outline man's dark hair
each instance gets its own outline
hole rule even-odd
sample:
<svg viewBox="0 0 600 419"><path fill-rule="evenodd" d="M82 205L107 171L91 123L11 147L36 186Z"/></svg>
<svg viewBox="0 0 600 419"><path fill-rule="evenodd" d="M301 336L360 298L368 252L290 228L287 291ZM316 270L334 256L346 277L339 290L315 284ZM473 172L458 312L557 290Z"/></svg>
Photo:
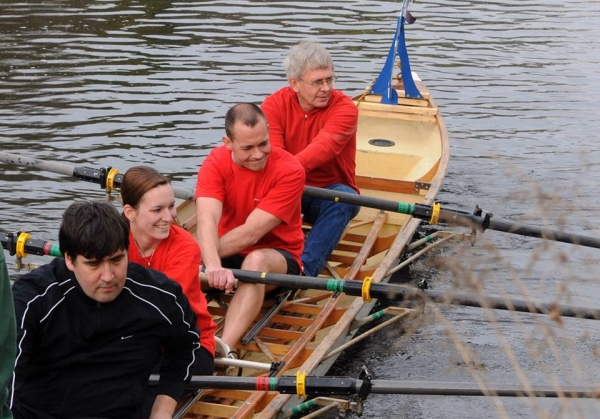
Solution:
<svg viewBox="0 0 600 419"><path fill-rule="evenodd" d="M74 260L79 254L88 259L102 260L121 249L127 250L129 246L129 227L114 206L106 202L86 201L72 203L64 213L59 232L59 247L64 256L68 254Z"/></svg>
<svg viewBox="0 0 600 419"><path fill-rule="evenodd" d="M239 103L230 108L226 114L225 119L225 129L227 137L232 141L234 141L233 134L234 125L240 120L244 125L252 128L258 124L261 120L266 122L266 117L260 107L252 103Z"/></svg>

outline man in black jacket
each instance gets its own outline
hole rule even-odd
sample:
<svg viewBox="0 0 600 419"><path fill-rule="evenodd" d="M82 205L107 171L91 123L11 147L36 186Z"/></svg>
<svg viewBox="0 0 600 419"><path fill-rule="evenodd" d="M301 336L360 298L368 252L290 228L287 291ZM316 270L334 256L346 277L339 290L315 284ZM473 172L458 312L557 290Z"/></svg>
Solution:
<svg viewBox="0 0 600 419"><path fill-rule="evenodd" d="M171 418L177 403L189 381L196 351L200 346L195 316L178 284L157 271L150 270L127 261L128 227L112 204L100 202L76 202L64 212L59 234L60 249L64 256L19 278L13 287L17 326L17 357L9 402L15 418L42 419L95 417L127 419L140 418L150 373L164 351L164 359L161 363L158 393L150 418Z"/></svg>

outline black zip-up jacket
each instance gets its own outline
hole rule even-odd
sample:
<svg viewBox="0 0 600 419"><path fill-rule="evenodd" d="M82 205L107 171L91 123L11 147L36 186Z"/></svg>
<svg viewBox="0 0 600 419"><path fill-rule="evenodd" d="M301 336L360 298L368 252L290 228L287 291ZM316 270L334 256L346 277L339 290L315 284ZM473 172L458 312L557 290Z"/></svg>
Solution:
<svg viewBox="0 0 600 419"><path fill-rule="evenodd" d="M178 401L191 377L195 352L199 347L199 336L195 316L179 285L159 272L129 262L126 282L122 291L116 299L108 303L99 303L86 296L62 258L56 258L50 263L20 277L13 286L17 326L17 357L9 402L16 419L47 419L93 417L128 419L139 418L151 371L164 349L164 359L161 364L158 394L167 394Z"/></svg>

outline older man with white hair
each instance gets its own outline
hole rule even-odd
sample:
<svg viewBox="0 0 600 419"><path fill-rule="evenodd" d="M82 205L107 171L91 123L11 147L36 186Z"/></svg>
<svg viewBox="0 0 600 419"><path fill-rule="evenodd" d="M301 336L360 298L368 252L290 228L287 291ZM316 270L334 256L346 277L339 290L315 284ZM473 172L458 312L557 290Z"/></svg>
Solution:
<svg viewBox="0 0 600 419"><path fill-rule="evenodd" d="M293 154L305 169L307 185L351 193L360 193L355 181L355 163L358 110L351 98L333 87L336 80L333 62L329 53L321 44L313 41L304 41L292 47L285 58L284 65L289 85L268 96L261 106L269 122L269 137L273 146L281 147ZM339 241L348 223L358 212L361 207L303 196L302 209L304 221L314 224L305 242L304 250L301 257L305 274L309 276L320 275L329 256Z"/></svg>

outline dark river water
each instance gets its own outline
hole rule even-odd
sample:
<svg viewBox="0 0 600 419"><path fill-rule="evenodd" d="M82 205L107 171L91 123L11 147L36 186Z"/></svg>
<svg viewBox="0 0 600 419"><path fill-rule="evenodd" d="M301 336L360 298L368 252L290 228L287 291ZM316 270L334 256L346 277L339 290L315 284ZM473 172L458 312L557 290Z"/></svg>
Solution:
<svg viewBox="0 0 600 419"><path fill-rule="evenodd" d="M286 83L281 63L289 45L310 37L327 45L336 63L337 87L352 95L362 92L384 64L401 2L354 0L313 2L293 1L12 1L0 0L0 147L4 151L77 165L128 167L146 162L171 175L177 187L194 188L196 171L211 148L220 142L225 111L239 101L261 102L264 97ZM447 208L470 210L477 204L501 219L599 237L600 211L596 208L600 182L600 2L567 0L477 1L430 0L416 2L410 9L418 20L406 30L412 68L426 83L445 118L451 141L451 160L439 200ZM334 373L356 376L365 362L379 379L468 382L475 377L492 382L523 385L599 385L600 377L597 321L555 320L545 317L442 305L428 305L417 332L401 334L409 324L378 334L344 355L336 365ZM577 305L600 306L599 250L487 231L472 248L466 241L435 250L400 273L399 279L415 282L426 278L434 289L484 290L489 293L522 296ZM600 418L600 402L476 397L372 395L366 400L364 418ZM0 229L29 231L34 237L56 242L60 214L75 199L103 198L101 189L59 175L0 164ZM11 274L15 258L7 257Z"/></svg>

